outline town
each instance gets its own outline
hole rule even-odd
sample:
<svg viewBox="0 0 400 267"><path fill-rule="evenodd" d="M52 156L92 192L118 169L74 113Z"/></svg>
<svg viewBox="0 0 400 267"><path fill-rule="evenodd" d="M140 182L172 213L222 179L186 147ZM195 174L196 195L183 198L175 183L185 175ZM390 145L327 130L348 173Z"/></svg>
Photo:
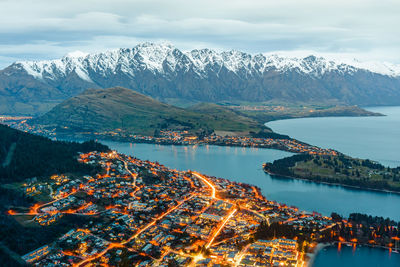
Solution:
<svg viewBox="0 0 400 267"><path fill-rule="evenodd" d="M247 147L266 148L278 149L295 153L303 153L319 155L337 155L336 151L329 149L324 149L303 143L293 139L263 138L258 138L246 136L224 136L213 134L205 136L201 139L196 136L186 131L160 131L157 137L150 136L130 135L130 142L138 142L162 144L185 145L199 145L206 144L210 145Z"/></svg>
<svg viewBox="0 0 400 267"><path fill-rule="evenodd" d="M90 217L90 222L82 228L72 229L61 236L54 242L43 246L23 256L24 261L34 266L117 266L123 263L138 266L254 266L305 266L307 248L325 231L337 224L330 218L314 213L306 213L294 208L265 199L257 187L208 176L192 171L181 171L173 170L154 162L144 161L114 152L100 153L94 152L80 155L79 161L88 164L93 164L101 166L102 171L95 176L71 177L64 175L52 175L48 182L28 181L22 185L22 190L31 195L49 194L51 201L34 205L29 211L9 210L11 216L31 216L34 222L43 227L54 224L64 216L74 215ZM257 238L261 225L284 225L305 233L290 238L279 236L265 239Z"/></svg>
<svg viewBox="0 0 400 267"><path fill-rule="evenodd" d="M12 118L1 122L13 128L27 132L48 137L53 139L62 138L68 139L73 138L106 140L110 140L135 143L146 143L166 145L208 145L227 146L250 147L276 149L296 153L304 153L314 155L330 155L334 156L340 153L332 149L326 149L304 143L292 138L275 138L270 137L266 138L237 135L227 135L223 136L215 133L203 135L196 134L186 130L157 130L154 136L145 136L127 132L121 129L116 129L112 131L96 132L90 132L78 134L61 133L55 129L47 129L40 126L30 125L24 117L20 118Z"/></svg>

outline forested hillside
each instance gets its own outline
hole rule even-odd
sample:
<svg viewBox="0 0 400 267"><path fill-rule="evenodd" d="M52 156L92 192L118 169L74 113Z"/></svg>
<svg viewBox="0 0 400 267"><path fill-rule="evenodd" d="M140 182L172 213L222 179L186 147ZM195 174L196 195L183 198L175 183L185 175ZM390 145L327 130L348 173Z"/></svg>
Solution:
<svg viewBox="0 0 400 267"><path fill-rule="evenodd" d="M99 143L92 141L81 143L74 142L54 141L47 138L34 135L16 130L4 125L0 125L0 182L4 183L20 181L27 178L49 175L57 173L80 171L90 172L91 167L78 163L76 157L78 152L99 151L106 151L110 148Z"/></svg>

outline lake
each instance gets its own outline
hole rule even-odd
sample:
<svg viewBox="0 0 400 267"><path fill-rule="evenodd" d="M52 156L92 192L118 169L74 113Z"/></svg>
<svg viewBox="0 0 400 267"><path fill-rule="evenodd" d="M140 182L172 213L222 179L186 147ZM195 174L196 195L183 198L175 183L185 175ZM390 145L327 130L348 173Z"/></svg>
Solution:
<svg viewBox="0 0 400 267"><path fill-rule="evenodd" d="M160 162L166 166L182 170L193 169L207 174L256 185L261 188L263 194L269 199L295 206L306 211L315 211L328 215L333 211L346 216L352 212L357 212L388 217L400 221L400 195L388 193L360 190L305 181L282 178L273 178L262 170L262 163L293 155L289 152L267 149L209 146L166 146L150 144L136 144L117 142L101 141L119 152L131 155L143 159ZM331 118L319 118L284 120L267 123L277 132L289 135L305 142L327 148L332 148L352 156L376 160L385 165L394 166L400 165L399 153L400 149L400 107L380 107L367 109L389 115L385 117L365 117L349 118L345 117ZM373 266L400 266L400 254L389 254L388 250L372 249L365 247L359 247L353 252L352 248L343 246L339 254L335 246L326 248L317 255L313 267L321 267L340 266L344 267Z"/></svg>
<svg viewBox="0 0 400 267"><path fill-rule="evenodd" d="M388 115L384 117L335 117L294 119L275 121L265 124L278 133L285 134L302 141L325 148L332 148L351 156L362 158L368 158L379 162L386 166L396 167L400 165L400 107L371 107L366 109Z"/></svg>
<svg viewBox="0 0 400 267"><path fill-rule="evenodd" d="M333 211L346 216L353 212L357 212L388 217L400 221L399 207L394 203L400 203L400 194L395 194L373 191L360 190L325 184L320 184L302 180L282 178L273 178L262 171L262 164L267 161L271 161L292 155L290 152L268 149L213 146L167 146L151 144L134 144L119 142L101 141L121 153L132 155L139 158L159 162L167 166L181 170L186 170L190 169L199 171L209 175L226 178L234 181L247 183L256 185L261 188L262 192L268 199L295 206L306 211L316 211L328 216Z"/></svg>
<svg viewBox="0 0 400 267"><path fill-rule="evenodd" d="M149 144L136 144L105 141L101 141L117 151L143 159L157 161L170 167L182 170L197 170L206 174L227 178L236 181L248 183L259 186L266 198L296 206L307 211L317 211L327 215L334 211L338 212L343 215L347 215L352 212L359 212L388 217L400 221L400 214L398 206L400 202L400 195L343 188L344 187L318 184L301 180L295 180L283 178L273 178L263 172L262 167L263 162L290 156L291 153L277 150L233 147L207 146L168 146ZM319 253L316 258L313 267L347 266L351 267L384 266L400 266L400 254L392 254L389 258L389 251L380 249L358 248L353 255L351 248L342 247L342 252L337 255L336 248L327 248Z"/></svg>
<svg viewBox="0 0 400 267"><path fill-rule="evenodd" d="M342 250L338 251L337 246L328 247L321 250L317 255L314 262L313 267L338 267L336 266L345 267L365 267L369 266L378 267L400 267L400 254L392 252L391 254L388 250L383 249L366 247L362 247L358 246L354 251L352 247L342 245L341 249Z"/></svg>

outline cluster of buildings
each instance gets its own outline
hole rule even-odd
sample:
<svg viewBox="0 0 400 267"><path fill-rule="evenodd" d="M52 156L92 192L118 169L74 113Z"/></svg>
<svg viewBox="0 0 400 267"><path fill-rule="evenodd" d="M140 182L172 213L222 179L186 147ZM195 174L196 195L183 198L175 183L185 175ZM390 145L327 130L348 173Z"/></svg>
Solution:
<svg viewBox="0 0 400 267"><path fill-rule="evenodd" d="M297 244L296 240L278 238L280 239L264 240L259 240L247 246L245 251L239 256L243 258L241 261L244 265L251 266L298 266L298 253Z"/></svg>
<svg viewBox="0 0 400 267"><path fill-rule="evenodd" d="M45 128L27 123L32 117L18 116L0 116L0 124L4 124L21 131L27 132L38 135L46 136L52 138L56 137L55 129L51 130L45 129Z"/></svg>
<svg viewBox="0 0 400 267"><path fill-rule="evenodd" d="M204 144L224 146L254 147L259 148L269 148L282 150L297 153L305 153L317 155L337 155L337 151L330 149L325 149L300 142L294 139L262 138L257 138L246 136L222 136L214 134L204 136L202 138L186 130L163 130L157 131L157 136L149 136L133 134L128 133L120 129L116 129L113 131L108 131L97 133L86 133L90 136L98 138L113 139L123 141L142 143L149 143L169 145L200 145ZM14 128L40 135L43 135L52 138L56 137L55 129L51 130L43 128L39 126L32 126L26 123L26 119L21 121L11 121L6 123Z"/></svg>
<svg viewBox="0 0 400 267"><path fill-rule="evenodd" d="M114 133L111 135L107 133L100 134L105 138L109 137L113 138L117 137L125 141L143 143L151 143L169 145L201 145L206 144L210 145L227 146L249 147L278 149L295 153L305 153L317 155L337 155L337 151L330 149L325 149L300 142L294 139L262 138L258 138L246 136L222 136L214 134L205 136L201 138L187 131L159 131L158 136L153 136L133 135L122 133Z"/></svg>
<svg viewBox="0 0 400 267"><path fill-rule="evenodd" d="M32 119L32 117L30 116L16 116L4 115L0 115L0 123L17 122L21 122L21 121L25 122L30 119Z"/></svg>
<svg viewBox="0 0 400 267"><path fill-rule="evenodd" d="M229 106L226 107L229 107L231 109L247 111L258 111L281 112L287 110L285 109L289 109L287 107L278 105L276 107L275 105L271 106L261 105L262 106L246 105L233 105Z"/></svg>
<svg viewBox="0 0 400 267"><path fill-rule="evenodd" d="M28 263L35 266L86 266L93 265L116 266L125 264L139 266L264 266L303 266L305 254L298 250L298 243L295 239L273 238L269 240L256 240L255 235L262 223L277 223L291 225L297 229L304 229L317 235L318 231L333 224L330 218L298 211L298 209L267 200L261 195L259 189L250 185L232 182L228 180L204 175L196 172L173 170L154 162L144 161L114 152L106 153L93 152L80 155L79 161L88 164L95 164L101 166L102 171L94 176L71 177L60 175L52 176L48 185L51 189L51 202L35 206L30 213L41 227L56 223L64 217L72 215L87 218L82 225L63 234L54 242L22 256Z"/></svg>
<svg viewBox="0 0 400 267"><path fill-rule="evenodd" d="M314 146L304 143L298 141L294 139L286 139L264 138L257 138L242 136L227 136L223 137L218 135L212 135L204 138L203 142L213 145L234 146L246 147L269 148L283 150L295 153L304 153L320 155L335 155L338 153L336 151L329 149L325 149Z"/></svg>

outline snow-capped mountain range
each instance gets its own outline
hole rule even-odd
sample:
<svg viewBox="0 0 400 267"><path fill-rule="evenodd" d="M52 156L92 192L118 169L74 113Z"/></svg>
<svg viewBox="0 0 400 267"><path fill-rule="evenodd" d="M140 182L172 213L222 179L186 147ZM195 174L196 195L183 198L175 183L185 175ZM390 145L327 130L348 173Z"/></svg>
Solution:
<svg viewBox="0 0 400 267"><path fill-rule="evenodd" d="M335 71L342 73L352 73L358 70L364 70L379 74L395 77L400 76L400 65L383 62L362 62L355 59L329 59L312 55L301 57L285 56L277 54L259 54L253 55L233 50L224 52L218 52L208 49L195 50L184 52L167 43L156 44L152 43L143 43L131 49L120 49L108 51L103 53L89 54L78 51L69 53L60 59L41 61L22 61L14 63L15 67L20 66L29 74L38 79L57 79L65 77L74 72L81 78L89 82L93 82L89 74L92 70L105 77L111 73L116 74L119 70L134 77L137 69L143 70L147 69L153 72L164 74L176 71L188 71L192 70L200 76L206 76L209 69L219 69L223 67L237 74L258 75L270 70L275 70L282 72L292 70L312 76L319 77L325 73Z"/></svg>
<svg viewBox="0 0 400 267"><path fill-rule="evenodd" d="M142 43L133 48L111 50L103 53L88 54L80 52L69 53L61 59L41 61L22 61L14 63L0 72L0 96L8 97L12 104L8 104L5 110L0 109L0 112L33 113L46 111L48 107L41 108L41 103L55 103L77 94L89 87L100 88L123 86L160 99L174 98L204 101L240 100L261 102L270 100L301 101L331 101L349 104L400 104L400 65L374 62L362 62L352 59L337 59L311 55L302 57L274 54L252 54L236 51L217 52L210 49L203 49L184 52L167 43Z"/></svg>

